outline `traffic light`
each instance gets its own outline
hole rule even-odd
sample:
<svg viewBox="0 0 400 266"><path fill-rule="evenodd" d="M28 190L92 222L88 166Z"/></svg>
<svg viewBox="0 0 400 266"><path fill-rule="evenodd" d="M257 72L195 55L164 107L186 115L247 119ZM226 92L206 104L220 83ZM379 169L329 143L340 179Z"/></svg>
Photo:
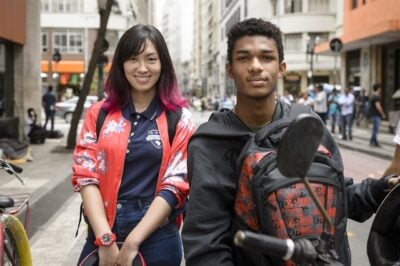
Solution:
<svg viewBox="0 0 400 266"><path fill-rule="evenodd" d="M60 60L61 62L62 57L60 51L59 53L59 49L55 49L55 50L52 56L53 62L54 60L57 64Z"/></svg>

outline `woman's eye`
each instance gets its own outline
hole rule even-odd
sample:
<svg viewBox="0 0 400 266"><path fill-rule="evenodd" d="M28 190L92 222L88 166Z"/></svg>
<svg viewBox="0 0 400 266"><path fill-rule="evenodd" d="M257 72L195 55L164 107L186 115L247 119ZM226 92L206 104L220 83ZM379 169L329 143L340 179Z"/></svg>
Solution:
<svg viewBox="0 0 400 266"><path fill-rule="evenodd" d="M155 58L151 58L153 57L147 59L149 60L147 61L151 62L155 62L159 59Z"/></svg>

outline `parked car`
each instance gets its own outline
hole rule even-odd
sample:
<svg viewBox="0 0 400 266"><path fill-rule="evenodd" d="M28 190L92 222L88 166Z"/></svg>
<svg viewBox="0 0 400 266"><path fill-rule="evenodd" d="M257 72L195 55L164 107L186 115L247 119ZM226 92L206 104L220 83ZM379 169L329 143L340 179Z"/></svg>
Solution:
<svg viewBox="0 0 400 266"><path fill-rule="evenodd" d="M79 97L77 96L73 96L73 97L67 100L60 102L56 103L56 116L58 116L64 118L67 123L70 123L72 119L73 113L75 110ZM98 98L97 96L87 96L84 105L84 109L82 114L82 118L86 112L86 111L93 103L97 102Z"/></svg>

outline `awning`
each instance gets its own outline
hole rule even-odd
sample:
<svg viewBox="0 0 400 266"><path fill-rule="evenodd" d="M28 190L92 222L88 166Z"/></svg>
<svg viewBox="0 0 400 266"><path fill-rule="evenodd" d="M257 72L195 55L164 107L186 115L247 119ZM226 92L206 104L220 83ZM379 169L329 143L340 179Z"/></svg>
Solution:
<svg viewBox="0 0 400 266"><path fill-rule="evenodd" d="M343 48L340 52L344 52L362 48L363 47L367 47L371 45L382 45L387 43L394 42L399 40L400 32L400 20L388 20L383 22L374 24L365 31L353 32L339 36L343 43ZM316 54L331 55L335 54L330 50L329 42L325 42L316 46L315 51Z"/></svg>
<svg viewBox="0 0 400 266"><path fill-rule="evenodd" d="M51 63L51 68L52 72L63 73L83 73L84 71L84 62L82 61L69 61L63 60L57 63L56 64L53 60ZM49 61L41 61L41 71L45 73L49 72Z"/></svg>
<svg viewBox="0 0 400 266"><path fill-rule="evenodd" d="M51 68L52 72L61 73L83 73L85 72L84 67L84 62L80 60L73 61L71 60L61 60L60 62L56 63L53 61L51 61ZM49 71L49 61L42 60L41 63L41 72L46 73L50 72ZM111 63L109 62L104 68L104 72L108 73L110 69Z"/></svg>

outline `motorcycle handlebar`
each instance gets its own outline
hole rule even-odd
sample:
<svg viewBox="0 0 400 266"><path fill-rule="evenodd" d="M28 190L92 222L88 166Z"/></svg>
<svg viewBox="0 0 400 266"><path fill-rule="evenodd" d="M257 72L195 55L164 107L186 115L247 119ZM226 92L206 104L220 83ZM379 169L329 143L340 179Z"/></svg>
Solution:
<svg viewBox="0 0 400 266"><path fill-rule="evenodd" d="M20 167L16 165L9 162L3 161L5 160L0 160L0 167L6 170L9 174L14 174L12 173L14 172L19 174L23 172L23 169ZM10 169L8 168L12 168L12 170ZM9 171L14 171L12 172Z"/></svg>
<svg viewBox="0 0 400 266"><path fill-rule="evenodd" d="M314 262L318 261L318 254L315 248L311 242L307 239L300 239L296 241L296 242L290 239L285 240L270 236L256 233L248 231L243 231L239 230L236 234L234 240L235 244L241 247L250 251L271 256L285 260L292 260L298 263L303 261ZM334 265L341 265L339 264L331 264Z"/></svg>
<svg viewBox="0 0 400 266"><path fill-rule="evenodd" d="M295 243L290 239L285 240L265 235L258 234L248 231L243 231L239 230L235 235L234 239L234 243L239 246L246 249L254 251L254 252L263 254L266 253L269 255L287 260L291 259L295 251Z"/></svg>

